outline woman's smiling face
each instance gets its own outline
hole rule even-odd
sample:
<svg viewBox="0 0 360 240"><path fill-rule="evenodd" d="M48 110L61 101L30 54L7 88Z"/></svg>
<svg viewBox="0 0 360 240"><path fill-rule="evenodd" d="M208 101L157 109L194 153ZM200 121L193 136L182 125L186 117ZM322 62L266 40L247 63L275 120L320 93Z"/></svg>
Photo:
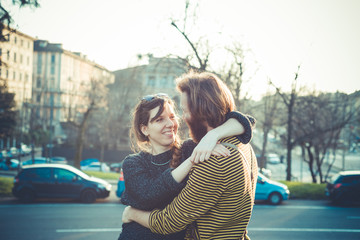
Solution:
<svg viewBox="0 0 360 240"><path fill-rule="evenodd" d="M165 102L163 111L157 118L153 119L157 114L160 107L156 107L149 112L150 114L149 121L146 127L144 124L141 128L141 130L145 136L149 136L148 137L153 150L153 154L159 154L168 150L171 149L172 145L174 142L177 134L178 128L178 122L173 107L169 104Z"/></svg>

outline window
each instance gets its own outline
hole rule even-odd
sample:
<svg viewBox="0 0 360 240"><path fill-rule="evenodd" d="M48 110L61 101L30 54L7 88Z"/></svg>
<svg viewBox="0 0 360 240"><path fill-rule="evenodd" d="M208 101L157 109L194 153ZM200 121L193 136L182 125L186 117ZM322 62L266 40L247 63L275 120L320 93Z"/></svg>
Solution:
<svg viewBox="0 0 360 240"><path fill-rule="evenodd" d="M147 82L147 86L154 87L155 87L155 77L154 76L150 76L149 78L148 76Z"/></svg>
<svg viewBox="0 0 360 240"><path fill-rule="evenodd" d="M24 55L20 54L20 62L22 65L23 61L23 56Z"/></svg>
<svg viewBox="0 0 360 240"><path fill-rule="evenodd" d="M17 79L16 78L16 73L17 72L13 71L13 80Z"/></svg>
<svg viewBox="0 0 360 240"><path fill-rule="evenodd" d="M37 88L41 88L41 79L42 81L41 77L37 77L36 86Z"/></svg>
<svg viewBox="0 0 360 240"><path fill-rule="evenodd" d="M41 99L41 94L38 93L36 96L36 102L40 103Z"/></svg>
<svg viewBox="0 0 360 240"><path fill-rule="evenodd" d="M47 168L34 168L36 169L31 169L31 171L26 171L27 173L26 175L31 178L34 179L43 180L47 180L51 178L51 169Z"/></svg>
<svg viewBox="0 0 360 240"><path fill-rule="evenodd" d="M17 44L17 38L18 37L14 36L14 43Z"/></svg>
<svg viewBox="0 0 360 240"><path fill-rule="evenodd" d="M16 62L16 53L14 53L14 62Z"/></svg>
<svg viewBox="0 0 360 240"><path fill-rule="evenodd" d="M24 43L23 39L21 39L20 44L22 47L23 45L23 41Z"/></svg>
<svg viewBox="0 0 360 240"><path fill-rule="evenodd" d="M75 173L74 173L64 169L59 169L55 168L54 171L54 178L57 180L65 182L71 182L78 177L77 176Z"/></svg>
<svg viewBox="0 0 360 240"><path fill-rule="evenodd" d="M167 78L165 77L163 77L160 82L160 87L166 87L167 83Z"/></svg>
<svg viewBox="0 0 360 240"><path fill-rule="evenodd" d="M0 47L0 56L2 56L2 49Z"/></svg>
<svg viewBox="0 0 360 240"><path fill-rule="evenodd" d="M31 57L27 56L27 64L29 67L30 63L30 58Z"/></svg>
<svg viewBox="0 0 360 240"><path fill-rule="evenodd" d="M37 74L41 74L42 70L42 54L40 53L38 53L38 57L37 68Z"/></svg>
<svg viewBox="0 0 360 240"><path fill-rule="evenodd" d="M40 64L41 66L42 62L42 54L40 53L38 53L38 66Z"/></svg>
<svg viewBox="0 0 360 240"><path fill-rule="evenodd" d="M51 65L51 74L54 75L55 73L55 66L53 65Z"/></svg>
<svg viewBox="0 0 360 240"><path fill-rule="evenodd" d="M50 88L53 89L55 88L55 79L56 78L52 77L50 79Z"/></svg>
<svg viewBox="0 0 360 240"><path fill-rule="evenodd" d="M10 58L10 51L8 49L7 54L7 60L11 59Z"/></svg>
<svg viewBox="0 0 360 240"><path fill-rule="evenodd" d="M28 82L29 78L28 74L25 74L25 82Z"/></svg>
<svg viewBox="0 0 360 240"><path fill-rule="evenodd" d="M51 57L51 64L55 64L55 54L52 54Z"/></svg>
<svg viewBox="0 0 360 240"><path fill-rule="evenodd" d="M9 77L9 72L10 71L6 70L6 79L10 78Z"/></svg>
<svg viewBox="0 0 360 240"><path fill-rule="evenodd" d="M19 80L22 81L22 73L19 73Z"/></svg>

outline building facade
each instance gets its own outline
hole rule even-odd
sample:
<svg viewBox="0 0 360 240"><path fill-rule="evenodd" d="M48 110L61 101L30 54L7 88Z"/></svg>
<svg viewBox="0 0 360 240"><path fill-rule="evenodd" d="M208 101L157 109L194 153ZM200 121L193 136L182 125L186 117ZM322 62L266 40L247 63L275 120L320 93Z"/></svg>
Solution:
<svg viewBox="0 0 360 240"><path fill-rule="evenodd" d="M29 36L20 32L11 29L5 28L3 34L7 37L7 41L0 42L0 80L6 81L9 92L15 93L16 110L19 110L20 117L27 117L23 106L30 101L32 97L32 81L33 59L33 46L35 38Z"/></svg>
<svg viewBox="0 0 360 240"><path fill-rule="evenodd" d="M147 64L119 70L113 72L115 76L115 81L109 89L109 107L113 114L112 118L115 119L114 124L114 129L118 129L116 133L114 130L113 142L117 142L117 147L129 144L129 130L131 119L131 112L137 102L142 99L143 96L159 93L166 93L179 105L180 96L176 89L175 79L188 71L188 66L183 60L174 58L156 58L150 55Z"/></svg>
<svg viewBox="0 0 360 240"><path fill-rule="evenodd" d="M50 43L45 40L35 40L34 45L33 84L33 100L36 111L37 118L42 120L42 125L50 129L53 134L53 138L60 141L66 137L63 132L61 122L75 121L87 106L92 83L96 81L99 84L103 86L114 82L114 75L107 69L87 59L85 55L68 51L62 48L62 44Z"/></svg>

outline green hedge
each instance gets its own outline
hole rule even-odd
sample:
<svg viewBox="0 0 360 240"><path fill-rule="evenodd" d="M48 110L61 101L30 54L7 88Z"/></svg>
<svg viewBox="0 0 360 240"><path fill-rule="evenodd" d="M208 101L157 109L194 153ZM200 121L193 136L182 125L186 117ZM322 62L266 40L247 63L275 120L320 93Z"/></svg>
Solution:
<svg viewBox="0 0 360 240"><path fill-rule="evenodd" d="M0 197L8 197L12 196L12 192L13 182L14 181L13 178L4 177L0 177Z"/></svg>
<svg viewBox="0 0 360 240"><path fill-rule="evenodd" d="M322 184L306 183L297 182L281 181L279 181L288 186L290 193L290 199L299 199L318 200L322 200L326 199L325 192L326 183Z"/></svg>
<svg viewBox="0 0 360 240"><path fill-rule="evenodd" d="M108 172L109 173L104 172L92 171L83 171L87 174L91 176L92 176L106 180L118 180L120 176L120 173Z"/></svg>
<svg viewBox="0 0 360 240"><path fill-rule="evenodd" d="M320 184L306 183L296 182L280 181L289 187L290 193L290 199L302 199L317 200L321 200L326 199L325 192L325 188L326 184ZM5 197L12 196L13 178L0 177L0 197ZM86 173L95 177L101 178L107 180L119 180L119 173L107 173L91 171L86 171Z"/></svg>

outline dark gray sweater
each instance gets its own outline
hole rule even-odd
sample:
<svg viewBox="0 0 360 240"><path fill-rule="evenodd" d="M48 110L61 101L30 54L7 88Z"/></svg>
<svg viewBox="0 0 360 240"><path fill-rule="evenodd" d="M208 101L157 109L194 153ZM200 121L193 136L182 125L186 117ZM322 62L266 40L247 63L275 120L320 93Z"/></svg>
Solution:
<svg viewBox="0 0 360 240"><path fill-rule="evenodd" d="M154 156L149 153L143 152L130 155L126 157L122 166L125 180L125 190L121 198L121 203L143 210L149 211L156 208L160 209L164 207L168 204L178 195L185 184L185 181L181 183L177 183L171 175L172 168L169 168L169 162L172 158L172 151L171 150ZM134 222L127 224L123 224L123 229L120 235L119 240L143 239L150 240L164 239L169 240L176 240L184 239L185 233L184 231L178 233L167 235L162 235L153 233L148 229ZM193 141L189 140L182 145L182 161L188 158L196 145Z"/></svg>

